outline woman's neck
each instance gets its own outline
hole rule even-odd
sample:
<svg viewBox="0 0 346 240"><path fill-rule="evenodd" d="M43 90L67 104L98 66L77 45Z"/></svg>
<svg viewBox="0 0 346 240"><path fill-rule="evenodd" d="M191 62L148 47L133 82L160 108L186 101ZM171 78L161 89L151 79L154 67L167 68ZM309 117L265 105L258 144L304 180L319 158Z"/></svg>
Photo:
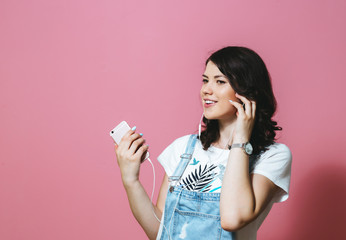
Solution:
<svg viewBox="0 0 346 240"><path fill-rule="evenodd" d="M235 128L236 122L236 118L232 118L234 119L220 120L218 120L219 124L219 129L220 137L218 141L214 143L214 146L216 146L220 148L227 148L228 145L231 144L232 138L233 133Z"/></svg>

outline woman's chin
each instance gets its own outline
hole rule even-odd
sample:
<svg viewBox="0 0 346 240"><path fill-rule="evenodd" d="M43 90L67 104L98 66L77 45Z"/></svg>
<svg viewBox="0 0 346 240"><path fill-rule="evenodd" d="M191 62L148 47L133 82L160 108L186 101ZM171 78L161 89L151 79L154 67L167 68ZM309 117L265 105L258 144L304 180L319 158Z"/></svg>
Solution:
<svg viewBox="0 0 346 240"><path fill-rule="evenodd" d="M217 117L208 115L205 114L204 117L205 118L208 120L214 120L219 119Z"/></svg>
<svg viewBox="0 0 346 240"><path fill-rule="evenodd" d="M222 121L227 120L225 121L233 120L233 119L238 117L238 113L234 113L231 115L221 116L217 116L208 114L204 114L204 118L206 118L208 120L218 120Z"/></svg>

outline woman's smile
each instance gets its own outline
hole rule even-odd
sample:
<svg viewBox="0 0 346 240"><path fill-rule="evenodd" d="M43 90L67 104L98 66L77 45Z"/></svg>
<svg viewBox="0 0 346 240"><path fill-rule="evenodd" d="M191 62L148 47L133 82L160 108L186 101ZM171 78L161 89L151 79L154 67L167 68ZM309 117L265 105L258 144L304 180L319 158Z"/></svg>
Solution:
<svg viewBox="0 0 346 240"><path fill-rule="evenodd" d="M207 108L214 106L217 104L217 101L208 99L204 99L204 107Z"/></svg>

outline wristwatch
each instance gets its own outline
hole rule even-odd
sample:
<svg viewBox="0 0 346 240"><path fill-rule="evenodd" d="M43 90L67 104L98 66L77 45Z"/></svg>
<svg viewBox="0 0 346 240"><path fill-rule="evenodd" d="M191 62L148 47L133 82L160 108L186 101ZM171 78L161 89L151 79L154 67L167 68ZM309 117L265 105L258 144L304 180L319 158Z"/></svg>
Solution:
<svg viewBox="0 0 346 240"><path fill-rule="evenodd" d="M229 150L231 150L231 148L243 148L244 152L248 155L251 155L253 151L253 148L250 142L245 142L247 143L235 143L231 145L228 146Z"/></svg>

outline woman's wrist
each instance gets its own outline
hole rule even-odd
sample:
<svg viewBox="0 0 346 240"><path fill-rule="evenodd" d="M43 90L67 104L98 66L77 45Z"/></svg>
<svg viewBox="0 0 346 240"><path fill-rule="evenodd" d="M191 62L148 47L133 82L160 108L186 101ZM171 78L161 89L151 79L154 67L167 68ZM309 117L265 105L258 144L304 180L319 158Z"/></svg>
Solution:
<svg viewBox="0 0 346 240"><path fill-rule="evenodd" d="M122 181L125 189L131 188L141 182L139 180L138 178L122 178Z"/></svg>
<svg viewBox="0 0 346 240"><path fill-rule="evenodd" d="M249 142L249 138L244 136L239 136L239 137L237 136L233 138L232 144L237 143L244 143Z"/></svg>

